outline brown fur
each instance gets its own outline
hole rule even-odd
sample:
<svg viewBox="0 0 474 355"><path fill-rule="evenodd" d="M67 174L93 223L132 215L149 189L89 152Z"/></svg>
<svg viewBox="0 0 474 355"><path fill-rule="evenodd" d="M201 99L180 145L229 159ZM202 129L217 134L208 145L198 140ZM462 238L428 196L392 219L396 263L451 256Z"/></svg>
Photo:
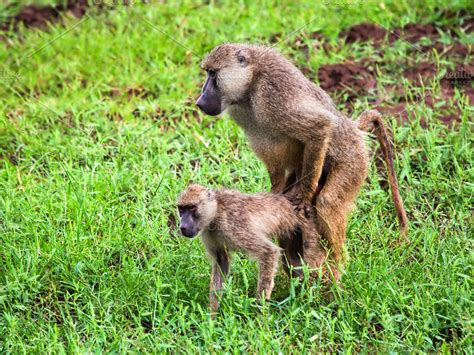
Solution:
<svg viewBox="0 0 474 355"><path fill-rule="evenodd" d="M358 128L358 124L339 112L327 93L309 80L291 63L276 51L267 47L239 44L225 44L215 48L202 63L203 69L216 71L216 81L223 109L227 109L230 115L245 131L256 154L266 165L269 172L273 192L280 193L289 190L288 195L300 209L313 205L315 209L315 220L319 231L328 242L335 261L341 262L346 234L347 219L359 191L366 177L368 168L368 158L364 140L364 133ZM311 258L312 251L307 248L318 244L310 240L303 240L304 259L311 266L321 264L321 260ZM396 203L397 212L402 205L400 198ZM392 191L396 191L396 180L392 180ZM245 58L244 66L237 56ZM392 168L391 176L395 176Z"/></svg>
<svg viewBox="0 0 474 355"><path fill-rule="evenodd" d="M259 274L257 290L257 297L261 297L263 292L265 298L269 299L272 291L281 249L271 242L271 236L283 241L300 229L303 235L308 233L314 236L317 232L312 222L300 217L294 210L293 206L284 196L267 193L260 193L252 195L245 194L232 190L211 190L198 185L190 185L180 196L177 203L180 208L191 206L195 207L202 241L213 264L212 268L210 292L210 305L212 310L216 311L218 307L218 299L216 293L221 289L223 278L229 271L230 258L229 253L234 250L245 252L259 263Z"/></svg>

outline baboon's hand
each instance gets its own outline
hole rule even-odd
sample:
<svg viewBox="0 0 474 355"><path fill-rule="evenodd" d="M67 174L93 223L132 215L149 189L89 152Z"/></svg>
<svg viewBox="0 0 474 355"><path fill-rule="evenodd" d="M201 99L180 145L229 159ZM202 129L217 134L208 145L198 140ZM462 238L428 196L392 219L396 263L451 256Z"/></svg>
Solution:
<svg viewBox="0 0 474 355"><path fill-rule="evenodd" d="M312 209L311 203L302 202L294 208L299 213L304 213L305 218L309 218L311 214L311 207Z"/></svg>
<svg viewBox="0 0 474 355"><path fill-rule="evenodd" d="M303 195L299 192L295 192L295 190L289 192L287 196L290 201L293 205L297 213L304 213L305 218L309 218L311 213L311 201L306 201L303 197Z"/></svg>

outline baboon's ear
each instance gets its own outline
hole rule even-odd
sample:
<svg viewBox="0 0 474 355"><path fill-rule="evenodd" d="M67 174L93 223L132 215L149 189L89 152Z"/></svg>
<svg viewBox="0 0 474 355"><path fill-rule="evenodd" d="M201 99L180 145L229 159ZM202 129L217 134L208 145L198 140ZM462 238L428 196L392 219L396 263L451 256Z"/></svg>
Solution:
<svg viewBox="0 0 474 355"><path fill-rule="evenodd" d="M242 67L246 67L248 65L249 59L249 54L247 51L243 50L239 50L236 55L239 63Z"/></svg>

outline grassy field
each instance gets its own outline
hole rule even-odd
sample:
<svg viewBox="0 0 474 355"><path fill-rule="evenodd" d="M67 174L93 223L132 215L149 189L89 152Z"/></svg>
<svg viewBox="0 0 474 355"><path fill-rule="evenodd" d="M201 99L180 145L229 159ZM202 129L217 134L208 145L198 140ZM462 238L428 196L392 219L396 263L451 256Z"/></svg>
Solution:
<svg viewBox="0 0 474 355"><path fill-rule="evenodd" d="M0 47L0 353L115 351L225 352L410 351L472 352L472 255L473 156L472 151L472 103L456 88L457 103L448 103L448 108L456 106L459 121L448 127L438 119L444 109L438 78L416 86L401 75L407 68L427 60L435 64L441 76L458 63L473 63L473 55L444 57L432 52L412 51L410 43L401 40L378 48L368 42L346 44L338 36L341 31L355 24L374 21L390 29L410 23L433 23L458 27L457 18L442 18L441 9L466 9L470 1L444 1L340 2L329 0L318 3L218 1L206 5L188 1L142 4L132 0L130 6L91 8L80 20L69 15L46 31L20 28L14 33L5 33ZM376 57L377 93L390 106L394 100L387 88L395 84L403 89L410 124L398 125L393 117L386 117L392 124L397 155L396 164L410 223L409 243L400 243L391 196L380 187L374 163L349 223L347 249L349 260L340 287L333 287L331 300L321 296L321 284L298 283L279 272L273 300L262 307L255 302L256 264L236 255L219 316L212 320L206 307L210 268L200 241L180 238L174 226L175 198L191 180L213 187L225 186L252 193L270 188L265 168L250 149L243 133L226 115L215 119L198 112L194 104L205 76L198 68L202 55L219 43L246 41L268 44L276 32L284 39L275 46L302 67L310 68L314 81L319 66ZM442 33L444 43L474 44L474 34L457 31L457 35ZM331 51L316 50L310 35L316 30L327 37ZM372 105L369 95L354 99L352 117ZM347 96L331 92L341 109L347 110ZM294 45L296 36L310 47L306 54ZM416 98L428 95L436 102L431 106ZM21 7L1 6L12 14Z"/></svg>

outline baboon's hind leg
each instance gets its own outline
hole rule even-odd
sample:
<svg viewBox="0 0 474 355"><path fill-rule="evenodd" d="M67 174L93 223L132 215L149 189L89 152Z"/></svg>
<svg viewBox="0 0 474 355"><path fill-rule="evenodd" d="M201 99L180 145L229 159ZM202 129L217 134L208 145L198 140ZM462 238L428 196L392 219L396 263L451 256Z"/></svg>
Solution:
<svg viewBox="0 0 474 355"><path fill-rule="evenodd" d="M340 169L331 171L324 186L316 199L315 208L315 221L317 228L321 235L327 242L330 249L332 266L331 269L334 279L338 280L340 276L339 267L343 265L344 261L343 249L346 238L346 229L348 216L352 208L358 192L365 178L366 171L365 167L351 176L347 175L347 169Z"/></svg>

